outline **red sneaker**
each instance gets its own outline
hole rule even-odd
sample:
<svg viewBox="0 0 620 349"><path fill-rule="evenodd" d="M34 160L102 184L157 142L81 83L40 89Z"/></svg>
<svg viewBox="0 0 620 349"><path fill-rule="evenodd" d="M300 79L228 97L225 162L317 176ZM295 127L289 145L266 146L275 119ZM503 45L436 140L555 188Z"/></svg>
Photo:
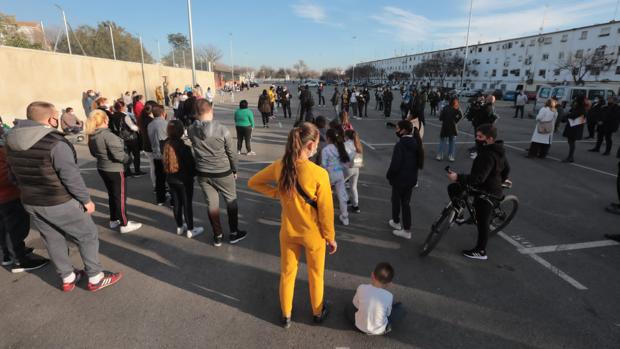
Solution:
<svg viewBox="0 0 620 349"><path fill-rule="evenodd" d="M120 273L114 273L106 271L104 271L104 277L96 284L88 283L88 290L94 292L95 292L106 287L113 285L119 281L122 278L123 274L119 272Z"/></svg>
<svg viewBox="0 0 620 349"><path fill-rule="evenodd" d="M75 278L73 282L69 283L64 283L63 281L62 287L62 291L65 292L71 292L75 287L78 282L86 275L84 270L74 270L75 276Z"/></svg>

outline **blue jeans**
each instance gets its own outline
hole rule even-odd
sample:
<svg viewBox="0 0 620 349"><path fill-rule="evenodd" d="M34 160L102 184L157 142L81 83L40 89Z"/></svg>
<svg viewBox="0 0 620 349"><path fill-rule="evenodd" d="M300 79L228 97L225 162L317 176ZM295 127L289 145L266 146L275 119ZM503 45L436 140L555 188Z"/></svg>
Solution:
<svg viewBox="0 0 620 349"><path fill-rule="evenodd" d="M448 137L442 137L439 144L438 149L438 155L442 157L443 157L444 153L444 149L448 148L447 149L448 153L448 156L453 157L454 157L455 149L455 136L450 136Z"/></svg>

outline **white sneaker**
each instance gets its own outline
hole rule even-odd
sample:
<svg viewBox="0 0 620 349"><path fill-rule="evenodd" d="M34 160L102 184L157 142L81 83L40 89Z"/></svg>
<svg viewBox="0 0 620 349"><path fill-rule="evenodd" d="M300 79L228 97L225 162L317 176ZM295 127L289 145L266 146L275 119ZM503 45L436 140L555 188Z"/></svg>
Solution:
<svg viewBox="0 0 620 349"><path fill-rule="evenodd" d="M190 230L188 230L186 234L187 238L191 238L190 239L199 235L203 233L204 232L204 228L202 227L195 227L194 229Z"/></svg>
<svg viewBox="0 0 620 349"><path fill-rule="evenodd" d="M240 155L241 155L241 151L238 151L237 154Z"/></svg>
<svg viewBox="0 0 620 349"><path fill-rule="evenodd" d="M176 234L178 235L182 235L187 229L186 223L185 225L184 223L182 227L177 227L176 230Z"/></svg>
<svg viewBox="0 0 620 349"><path fill-rule="evenodd" d="M341 222L344 226L348 226L349 224L349 218L347 217L342 216L344 215L339 215L339 218Z"/></svg>
<svg viewBox="0 0 620 349"><path fill-rule="evenodd" d="M454 162L455 160L454 156L449 156L449 160L450 162Z"/></svg>
<svg viewBox="0 0 620 349"><path fill-rule="evenodd" d="M143 226L142 225L141 223L134 222L129 220L126 226L121 226L120 229L120 233L123 234L129 233L139 229Z"/></svg>
<svg viewBox="0 0 620 349"><path fill-rule="evenodd" d="M109 224L109 228L111 229L115 229L119 227L120 225L120 221L118 220L114 221L110 221Z"/></svg>
<svg viewBox="0 0 620 349"><path fill-rule="evenodd" d="M248 152L246 155L249 156L254 156L257 154L253 151Z"/></svg>
<svg viewBox="0 0 620 349"><path fill-rule="evenodd" d="M390 226L394 229L398 230L402 230L402 227L400 223L395 223L391 218L388 223L389 223Z"/></svg>
<svg viewBox="0 0 620 349"><path fill-rule="evenodd" d="M400 229L398 230L393 230L393 235L407 239L411 239L412 234L411 232Z"/></svg>
<svg viewBox="0 0 620 349"><path fill-rule="evenodd" d="M437 161L442 161L443 160L443 156L441 155L437 155L436 158Z"/></svg>

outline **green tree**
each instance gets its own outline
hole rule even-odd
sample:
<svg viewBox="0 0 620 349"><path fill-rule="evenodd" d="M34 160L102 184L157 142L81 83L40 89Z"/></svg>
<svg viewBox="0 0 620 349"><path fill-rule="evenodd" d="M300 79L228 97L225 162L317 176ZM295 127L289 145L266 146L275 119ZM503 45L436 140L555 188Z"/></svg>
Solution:
<svg viewBox="0 0 620 349"><path fill-rule="evenodd" d="M16 47L36 49L42 49L41 43L31 43L26 36L19 32L13 16L10 16L0 12L0 45L3 45Z"/></svg>
<svg viewBox="0 0 620 349"><path fill-rule="evenodd" d="M73 54L86 54L84 55L105 58L113 58L112 46L109 27L112 28L117 59L125 61L140 62L141 58L140 45L139 38L128 32L122 27L117 25L111 21L99 22L96 28L86 25L80 26L74 30L70 31L71 46ZM58 43L57 51L68 53L68 49L66 39ZM153 63L154 61L150 53L145 48L144 53L145 63Z"/></svg>

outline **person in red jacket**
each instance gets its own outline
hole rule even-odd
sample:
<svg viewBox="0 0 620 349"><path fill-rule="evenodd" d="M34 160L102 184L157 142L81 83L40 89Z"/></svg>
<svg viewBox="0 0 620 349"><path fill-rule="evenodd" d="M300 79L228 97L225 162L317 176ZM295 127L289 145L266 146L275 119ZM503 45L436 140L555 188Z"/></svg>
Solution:
<svg viewBox="0 0 620 349"><path fill-rule="evenodd" d="M27 248L24 241L28 235L30 227L30 220L28 214L24 209L20 200L20 192L12 180L7 163L7 154L4 145L3 133L4 129L0 126L0 244L4 254L2 262L2 266L9 267L13 273L16 273L38 269L48 264L48 260L32 254L32 249Z"/></svg>

